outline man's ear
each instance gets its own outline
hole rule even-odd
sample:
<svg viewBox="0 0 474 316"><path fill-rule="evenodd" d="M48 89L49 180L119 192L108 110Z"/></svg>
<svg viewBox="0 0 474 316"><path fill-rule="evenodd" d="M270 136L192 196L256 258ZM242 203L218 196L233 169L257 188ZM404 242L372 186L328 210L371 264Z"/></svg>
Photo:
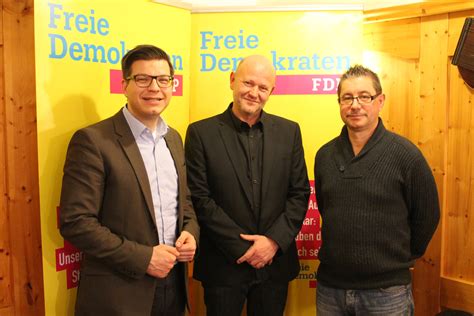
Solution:
<svg viewBox="0 0 474 316"><path fill-rule="evenodd" d="M126 94L126 89L129 83L129 81L124 79L123 78L121 84L122 88L122 92L125 96Z"/></svg>
<svg viewBox="0 0 474 316"><path fill-rule="evenodd" d="M380 99L379 103L380 101L379 109L379 113L382 110L385 102L385 94L382 94L378 97L380 98L379 101Z"/></svg>
<svg viewBox="0 0 474 316"><path fill-rule="evenodd" d="M236 73L232 72L230 74L230 87L233 91L233 85L235 81L235 74Z"/></svg>

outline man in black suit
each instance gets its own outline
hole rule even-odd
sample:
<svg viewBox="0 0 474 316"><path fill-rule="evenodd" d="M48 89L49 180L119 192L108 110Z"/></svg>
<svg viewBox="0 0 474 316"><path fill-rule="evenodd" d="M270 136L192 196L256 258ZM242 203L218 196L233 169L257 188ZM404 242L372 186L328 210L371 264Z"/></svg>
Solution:
<svg viewBox="0 0 474 316"><path fill-rule="evenodd" d="M194 277L203 283L207 315L239 316L247 300L247 315L282 315L285 307L289 281L298 276L299 268L295 238L300 229L305 216L310 191L299 126L294 122L264 112L263 108L275 86L275 69L265 57L254 55L242 60L236 71L230 75L230 86L233 92L233 102L224 113L192 124L188 128L185 146L189 186L194 206L201 228L200 251L194 265Z"/></svg>

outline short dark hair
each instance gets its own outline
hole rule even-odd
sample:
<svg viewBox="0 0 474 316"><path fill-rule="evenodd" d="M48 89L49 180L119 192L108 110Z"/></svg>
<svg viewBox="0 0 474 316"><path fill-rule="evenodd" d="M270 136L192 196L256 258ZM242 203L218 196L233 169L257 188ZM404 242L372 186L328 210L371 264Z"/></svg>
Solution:
<svg viewBox="0 0 474 316"><path fill-rule="evenodd" d="M341 77L339 82L337 92L339 98L340 96L341 88L342 84L346 79L366 76L371 78L372 80L373 86L376 92L376 94L381 94L382 92L382 87L378 75L370 69L358 64L356 64L348 69Z"/></svg>
<svg viewBox="0 0 474 316"><path fill-rule="evenodd" d="M127 79L131 75L131 71L132 65L135 61L142 60L165 60L169 64L170 70L170 75L174 77L174 69L172 64L170 58L166 52L160 48L152 45L139 45L134 48L126 53L123 57L121 61L123 79Z"/></svg>

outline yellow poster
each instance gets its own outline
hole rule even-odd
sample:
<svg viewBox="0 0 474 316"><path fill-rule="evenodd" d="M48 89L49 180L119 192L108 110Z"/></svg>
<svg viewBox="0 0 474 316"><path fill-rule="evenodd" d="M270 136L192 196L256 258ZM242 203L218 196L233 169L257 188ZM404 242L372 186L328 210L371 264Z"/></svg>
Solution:
<svg viewBox="0 0 474 316"><path fill-rule="evenodd" d="M73 132L80 128L110 116L117 112L127 102L120 89L121 72L120 60L128 50L139 44L152 44L164 49L170 56L176 71L174 97L164 115L166 121L184 136L189 117L189 63L191 18L189 11L142 0L105 0L101 1L83 0L54 0L44 1L36 0L35 5L35 28L38 135L40 182L41 224L42 233L45 303L45 315L72 315L82 253L60 237L57 225L57 218L63 166L68 142Z"/></svg>
<svg viewBox="0 0 474 316"><path fill-rule="evenodd" d="M336 92L339 75L352 64L360 62L362 49L361 12L257 12L192 14L186 10L158 4L145 0L105 0L101 1L83 0L35 0L36 77L42 242L46 315L72 315L82 253L62 239L57 226L57 218L63 165L68 142L74 131L112 115L126 103L120 89L120 60L127 50L139 44L155 44L169 53L176 71L174 96L164 116L168 123L177 129L183 137L189 123L224 111L232 99L228 77L241 58L253 54L263 54L271 60L277 71L277 87L266 106L265 111L299 122L301 128L309 177L313 179L314 156L318 148L338 134L342 125L339 117ZM320 220L313 194L303 228L297 237L301 266L300 276L291 283L286 315L314 315L317 258L320 242ZM202 313L202 309L194 309L195 315Z"/></svg>
<svg viewBox="0 0 474 316"><path fill-rule="evenodd" d="M317 150L325 143L339 134L342 124L340 120L336 94L338 79L343 72L352 64L361 62L362 40L361 12L330 11L332 12L270 12L212 13L192 14L191 42L191 84L190 123L223 112L232 100L232 94L229 85L230 72L235 69L240 59L251 54L263 54L273 63L277 73L276 88L265 107L266 111L298 122L301 128L306 161L310 179L313 179L314 157ZM312 180L312 194L303 228L296 238L300 260L301 271L297 279L291 283L285 315L315 315L315 294L317 262L317 256L321 242L320 233L320 219L314 195L314 185Z"/></svg>

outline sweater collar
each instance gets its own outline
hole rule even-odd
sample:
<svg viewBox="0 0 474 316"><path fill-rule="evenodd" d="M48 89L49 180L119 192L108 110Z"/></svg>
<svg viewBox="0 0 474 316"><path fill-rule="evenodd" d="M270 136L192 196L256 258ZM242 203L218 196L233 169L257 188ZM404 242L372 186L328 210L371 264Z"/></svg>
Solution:
<svg viewBox="0 0 474 316"><path fill-rule="evenodd" d="M371 167L379 158L385 150L386 145L390 142L390 133L385 128L381 119L380 118L376 129L359 154L355 157L348 134L347 127L343 127L340 135L337 139L334 153L333 151L334 162L342 177L347 178L359 178L368 173ZM375 145L380 144L379 147Z"/></svg>
<svg viewBox="0 0 474 316"><path fill-rule="evenodd" d="M357 160L361 158L382 139L386 132L382 119L378 117L378 123L376 128L374 132L357 156L355 156L352 147L352 145L349 138L347 126L344 126L341 131L340 138L339 136L340 141L340 145L346 159L349 160L354 159L352 160Z"/></svg>

